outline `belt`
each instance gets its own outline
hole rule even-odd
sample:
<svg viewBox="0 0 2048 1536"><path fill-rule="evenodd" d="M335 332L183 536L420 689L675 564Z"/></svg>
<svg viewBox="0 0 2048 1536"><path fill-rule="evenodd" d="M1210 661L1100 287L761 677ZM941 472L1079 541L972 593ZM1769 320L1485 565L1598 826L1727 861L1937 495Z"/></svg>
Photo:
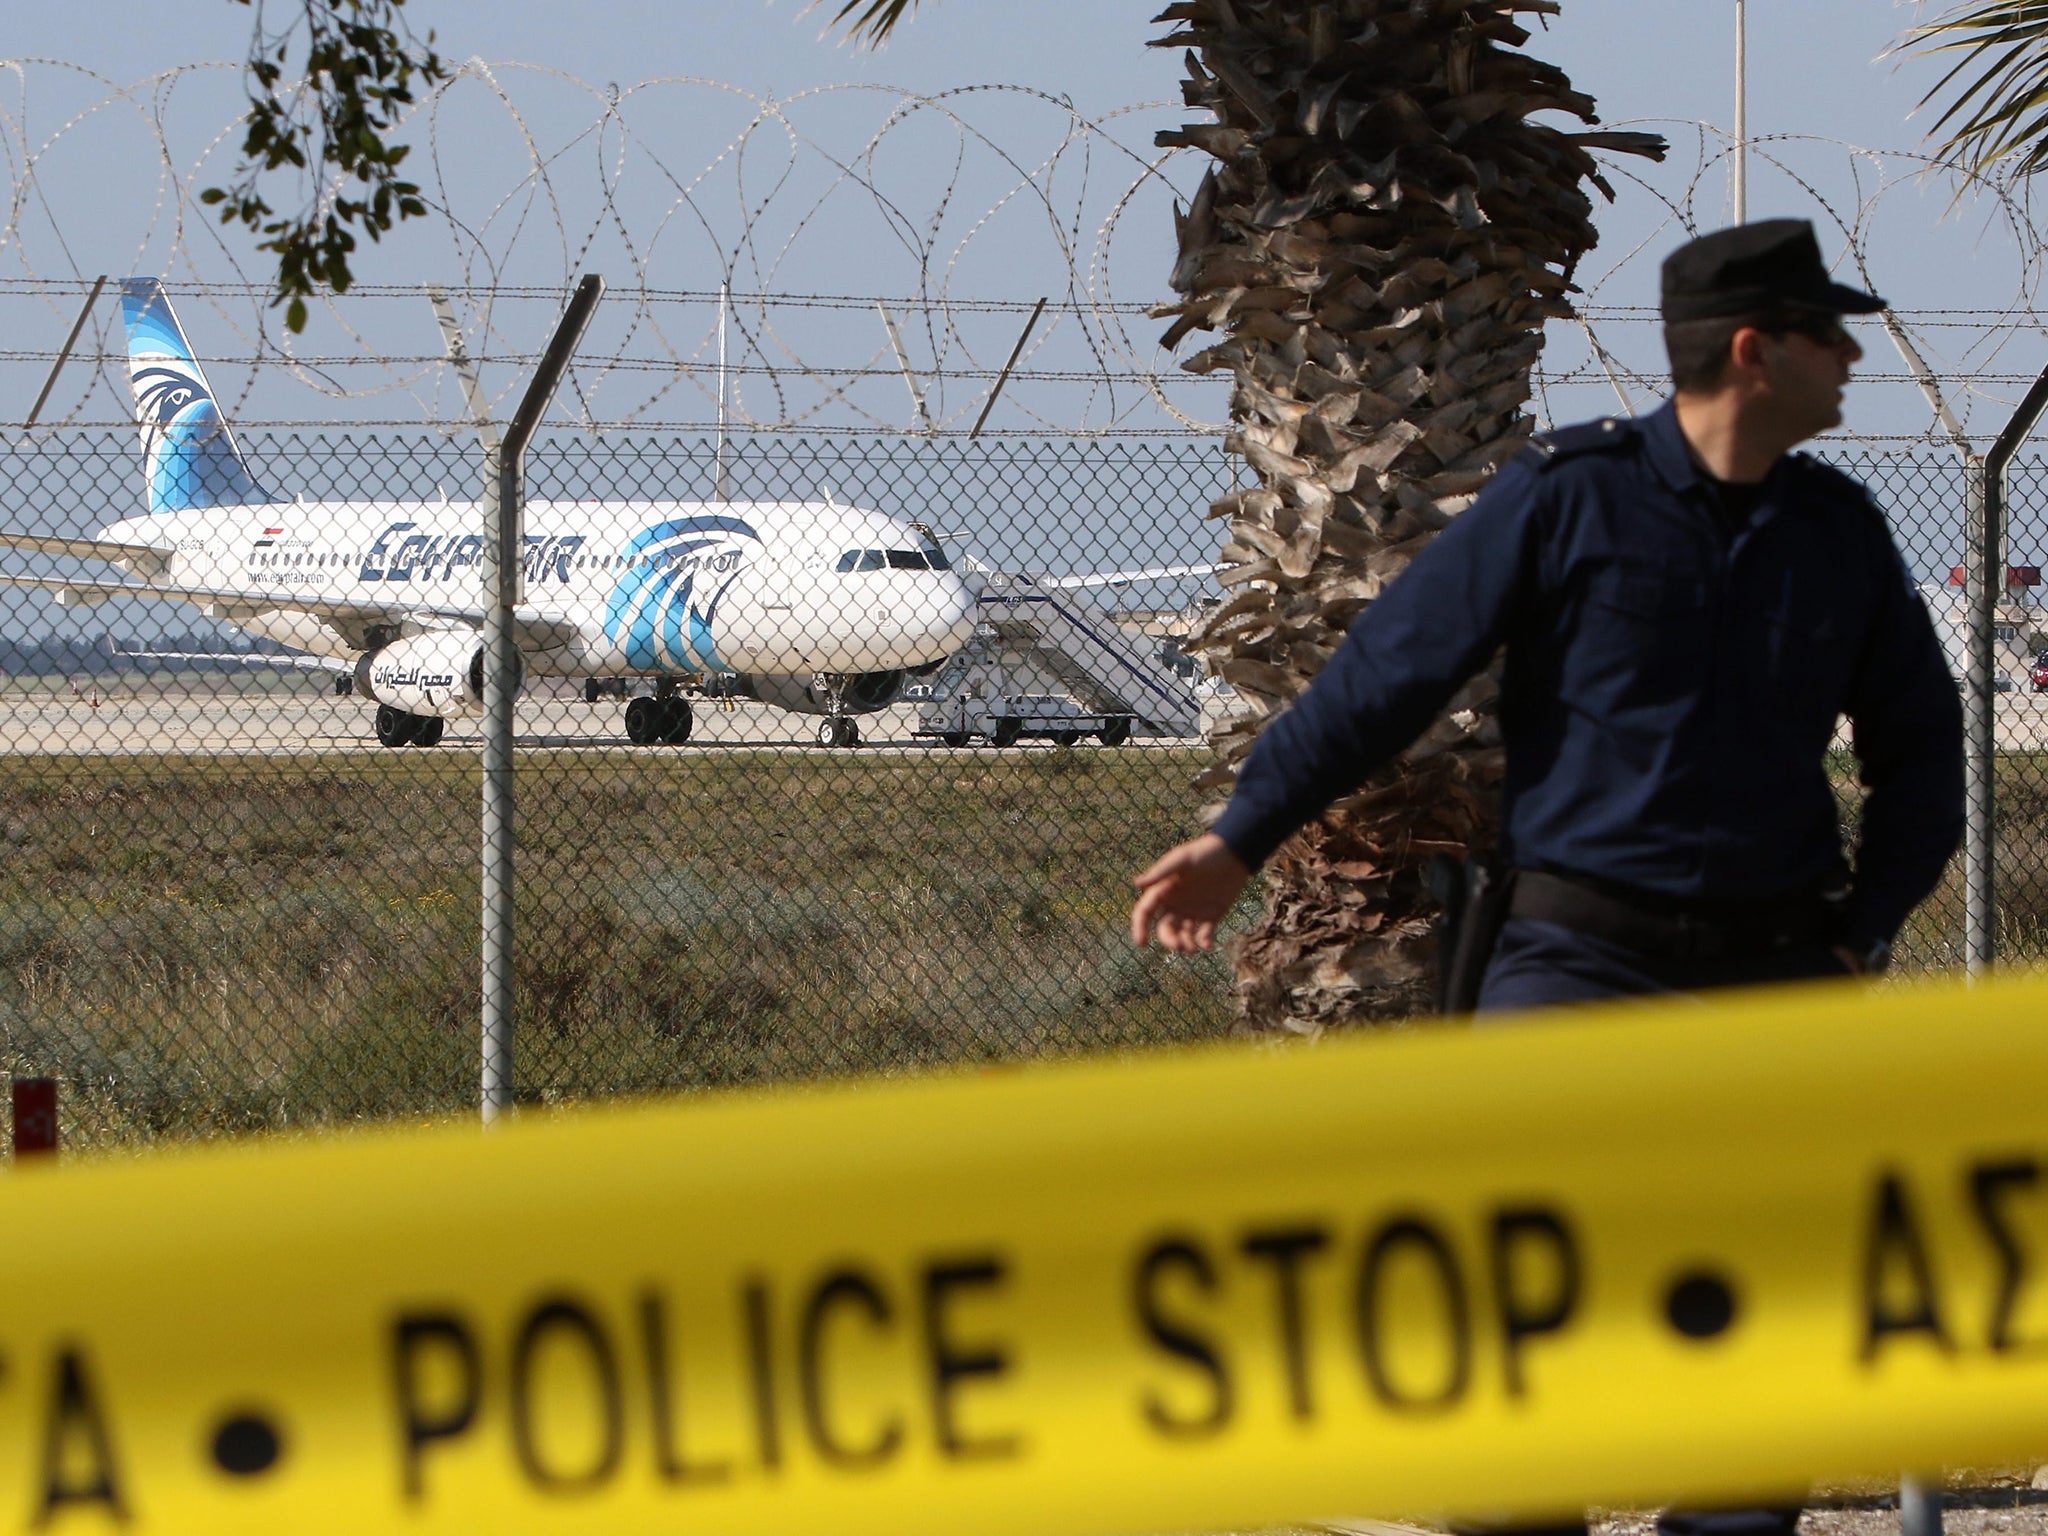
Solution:
<svg viewBox="0 0 2048 1536"><path fill-rule="evenodd" d="M1737 911L1722 903L1689 905L1645 896L1641 902L1547 870L1518 869L1507 915L1512 918L1553 923L1660 960L1692 961L1740 958L1796 947L1832 944L1838 939L1841 890L1815 890L1749 904Z"/></svg>

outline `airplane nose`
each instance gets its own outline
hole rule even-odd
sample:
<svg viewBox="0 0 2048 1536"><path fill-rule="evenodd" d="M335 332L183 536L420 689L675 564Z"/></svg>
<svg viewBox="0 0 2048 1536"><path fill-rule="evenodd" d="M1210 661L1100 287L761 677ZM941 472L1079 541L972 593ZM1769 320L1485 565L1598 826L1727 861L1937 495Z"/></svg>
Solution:
<svg viewBox="0 0 2048 1536"><path fill-rule="evenodd" d="M944 574L923 613L922 640L931 660L943 659L964 647L972 637L979 605L977 597L957 575L949 572Z"/></svg>

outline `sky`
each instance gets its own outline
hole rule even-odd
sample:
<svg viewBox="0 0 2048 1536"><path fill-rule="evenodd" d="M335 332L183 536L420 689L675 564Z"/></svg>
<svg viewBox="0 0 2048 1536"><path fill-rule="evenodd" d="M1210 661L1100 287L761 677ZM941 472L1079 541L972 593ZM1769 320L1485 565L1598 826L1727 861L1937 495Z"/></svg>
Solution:
<svg viewBox="0 0 2048 1536"><path fill-rule="evenodd" d="M1056 298L1025 366L1174 375L1142 317L1105 337L1057 314L1059 296L1136 305L1161 299L1172 258L1169 208L1200 173L1187 154L1148 174L1151 131L1177 119L1178 54L1146 46L1154 7L1101 0L1046 0L1027 6L929 0L879 52L820 36L822 17L793 0L730 4L637 0L411 0L406 12L449 58L518 65L492 74L546 154L554 154L557 202L537 209L493 181L508 158L528 169L510 117L471 85L436 125L431 159L479 235L467 244L409 226L357 263L365 283L442 281L471 296L491 283L531 283L535 297L490 313L476 351L518 354L548 329L556 292L576 270L603 269L613 285L710 292L726 268L736 290L940 297L996 304L934 325L897 317L940 427L965 429L1036 296ZM1917 101L1935 76L1930 63L1882 57L1921 11L1885 0L1749 0L1750 216L1810 215L1844 279L1873 286L1898 308L1974 434L1988 438L2048 355L2043 327L1996 313L2032 301L2034 237L2012 210L1923 170ZM127 85L175 65L240 59L253 13L230 0L188 0L174 8L84 0L70 7L15 8L0 51L89 70L97 81L28 64L13 87L23 143L64 142L41 165L35 210L0 276L162 270L175 281L262 276L248 242L187 225L175 260L135 122L154 111L183 169L225 173L239 91L232 69L183 77L162 99L69 122L112 82ZM1570 419L1652 400L1658 350L1641 308L1654 302L1656 259L1685 233L1730 221L1734 0L1568 0L1530 45L1599 101L1605 124L1654 126L1673 141L1664 167L1617 167L1618 203L1599 212L1603 246L1580 269L1588 315L1611 369L1577 326L1554 331L1546 368L1569 379L1537 403L1546 419ZM760 311L736 339L743 418L821 423L853 401L852 424L909 425L914 413L880 320L864 307ZM297 371L298 397L254 377L226 388L278 419L407 419L459 411L419 301L404 296L307 344L325 362ZM868 133L893 99L881 92L804 96L846 82L935 94L994 83L1026 91L947 98L960 124L897 128L865 204L850 206L845 190L778 191L766 213L739 210L768 183L740 179L771 156L727 154L735 125L773 97L810 138L813 161ZM640 361L592 385L603 420L707 420L716 408L700 376L716 346L716 310L708 300L641 312L613 304L590 347ZM1010 390L997 424L1019 429L1175 426L1144 392L1046 384ZM1876 436L1923 432L1930 413L1883 333L1873 331L1851 421ZM1109 122L1085 168L1070 150L1037 216L1015 190L1069 130L1065 109L1028 92L1064 100L1090 120L1145 102L1170 104ZM865 368L863 384L815 401L770 398L769 365ZM217 300L216 356L290 341ZM1218 386L1173 380L1166 391L1187 424L1221 417ZM591 128L612 85L624 94L631 154ZM608 227L601 168L641 156L615 202L632 238ZM420 360L368 382L341 366L349 349ZM33 330L60 337L76 299L45 294ZM678 218L664 174L689 179L708 210ZM732 230L754 216L770 234L763 251L741 252ZM698 365L696 394L654 380L677 361ZM672 76L724 83L713 86L633 88ZM704 188L732 176L724 214ZM1099 231L1131 193L1106 243Z"/></svg>

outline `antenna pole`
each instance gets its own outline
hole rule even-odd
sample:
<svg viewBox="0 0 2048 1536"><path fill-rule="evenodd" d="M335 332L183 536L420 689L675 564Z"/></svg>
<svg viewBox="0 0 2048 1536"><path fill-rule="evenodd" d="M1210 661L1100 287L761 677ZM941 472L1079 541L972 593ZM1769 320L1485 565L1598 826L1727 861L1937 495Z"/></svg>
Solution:
<svg viewBox="0 0 2048 1536"><path fill-rule="evenodd" d="M727 320L729 304L729 283L720 282L717 329L717 428L715 457L714 496L721 502L728 500L726 469L728 425L727 346Z"/></svg>
<svg viewBox="0 0 2048 1536"><path fill-rule="evenodd" d="M1735 63L1733 201L1734 222L1739 225L1747 222L1746 175L1747 139L1746 120L1746 0L1735 0Z"/></svg>

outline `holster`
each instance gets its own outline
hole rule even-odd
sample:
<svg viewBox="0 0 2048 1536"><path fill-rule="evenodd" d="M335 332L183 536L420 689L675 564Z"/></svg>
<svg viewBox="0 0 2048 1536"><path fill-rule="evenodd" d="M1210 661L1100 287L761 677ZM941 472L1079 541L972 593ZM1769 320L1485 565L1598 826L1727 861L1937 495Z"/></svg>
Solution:
<svg viewBox="0 0 2048 1536"><path fill-rule="evenodd" d="M1442 936L1439 948L1438 1007L1443 1014L1465 1014L1476 1009L1484 973L1506 918L1514 883L1514 870L1505 866L1491 850L1460 859L1450 854L1437 854L1425 872L1428 886L1443 908Z"/></svg>

